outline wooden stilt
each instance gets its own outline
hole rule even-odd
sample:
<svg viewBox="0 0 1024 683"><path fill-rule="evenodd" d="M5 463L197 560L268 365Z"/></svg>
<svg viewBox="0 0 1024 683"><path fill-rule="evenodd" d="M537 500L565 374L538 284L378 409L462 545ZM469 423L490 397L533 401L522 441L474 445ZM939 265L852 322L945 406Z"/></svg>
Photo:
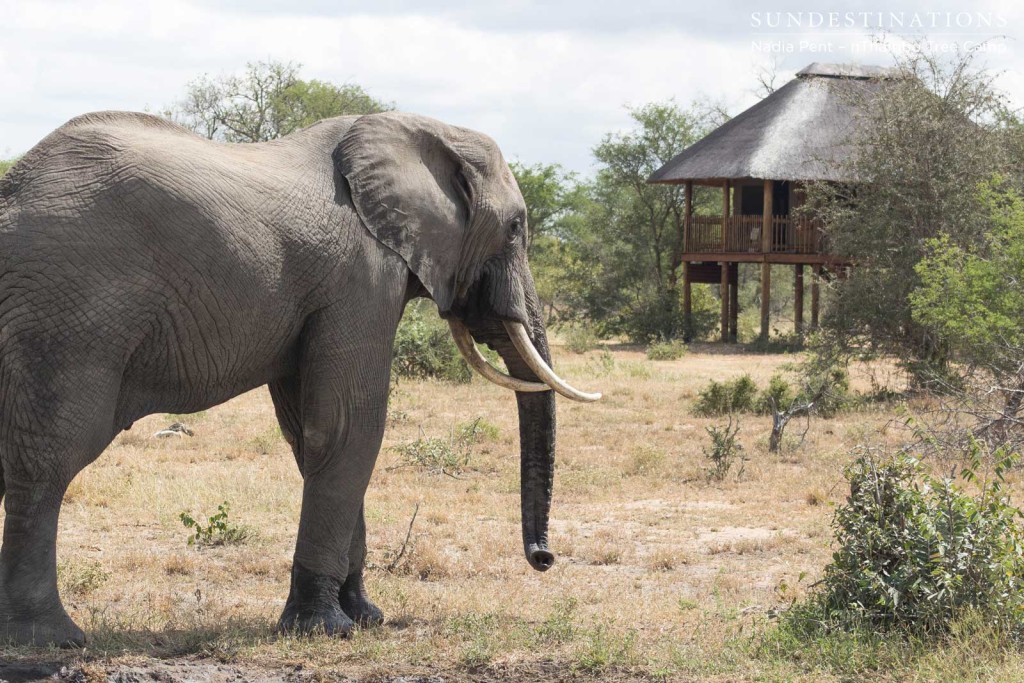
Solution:
<svg viewBox="0 0 1024 683"><path fill-rule="evenodd" d="M692 179L685 182L685 204L684 227L684 239L683 252L686 253L691 250L691 240L693 209L693 189L694 185Z"/></svg>
<svg viewBox="0 0 1024 683"><path fill-rule="evenodd" d="M761 263L761 295L760 318L760 340L767 341L769 337L770 313L771 268L770 263Z"/></svg>
<svg viewBox="0 0 1024 683"><path fill-rule="evenodd" d="M819 325L819 309L821 268L820 264L813 265L813 272L811 286L811 326L812 330L816 330Z"/></svg>
<svg viewBox="0 0 1024 683"><path fill-rule="evenodd" d="M803 332L804 291L804 268L803 264L798 264L794 266L794 329L797 336L802 338Z"/></svg>
<svg viewBox="0 0 1024 683"><path fill-rule="evenodd" d="M738 341L738 263L732 263L730 269L730 314L729 333L730 341L734 343Z"/></svg>
<svg viewBox="0 0 1024 683"><path fill-rule="evenodd" d="M692 315L692 291L690 267L690 262L683 262L683 308L685 329L684 330L684 341L688 342L692 341L693 324Z"/></svg>
<svg viewBox="0 0 1024 683"><path fill-rule="evenodd" d="M722 262L720 266L721 275L720 280L721 314L721 338L722 342L729 342L729 273L730 269L728 263Z"/></svg>
<svg viewBox="0 0 1024 683"><path fill-rule="evenodd" d="M773 241L772 230L773 200L773 190L774 184L772 180L764 180L764 192L762 226L762 253L771 254ZM771 267L769 263L762 263L761 270L761 306L760 337L761 341L767 341L769 336L770 314L770 291Z"/></svg>
<svg viewBox="0 0 1024 683"><path fill-rule="evenodd" d="M729 235L730 231L729 228L731 212L730 192L731 188L731 183L728 179L724 181L723 192L723 198L721 247L723 252L728 252L730 241Z"/></svg>

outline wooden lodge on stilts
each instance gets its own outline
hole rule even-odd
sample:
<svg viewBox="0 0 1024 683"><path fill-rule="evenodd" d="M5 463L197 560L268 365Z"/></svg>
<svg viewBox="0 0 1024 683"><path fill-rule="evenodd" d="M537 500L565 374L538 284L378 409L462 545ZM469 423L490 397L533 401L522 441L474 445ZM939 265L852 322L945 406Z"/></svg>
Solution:
<svg viewBox="0 0 1024 683"><path fill-rule="evenodd" d="M772 264L788 264L793 266L795 333L803 334L805 267L810 266L811 328L818 326L819 288L823 274L846 266L838 256L831 254L820 223L800 213L808 181L853 182L855 178L844 177L844 163L852 152L849 141L859 109L890 71L886 68L814 63L797 73L797 77L679 154L652 175L649 183L686 184L686 209L683 256L683 308L688 320L692 309L692 283L719 283L721 300L721 340L737 341L738 275L740 263L760 264L760 338L766 340L769 334ZM721 215L694 215L693 190L695 185L722 187ZM845 96L852 87L858 89L857 96Z"/></svg>

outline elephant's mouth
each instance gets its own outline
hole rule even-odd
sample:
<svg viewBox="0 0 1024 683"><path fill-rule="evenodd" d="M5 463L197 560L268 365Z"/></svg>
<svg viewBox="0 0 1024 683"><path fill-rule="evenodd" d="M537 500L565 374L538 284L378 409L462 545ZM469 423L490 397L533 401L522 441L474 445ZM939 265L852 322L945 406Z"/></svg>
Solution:
<svg viewBox="0 0 1024 683"><path fill-rule="evenodd" d="M468 328L461 321L449 317L448 322L457 347L469 365L486 379L504 388L519 392L536 392L553 390L567 398L583 402L592 402L600 399L602 394L581 391L573 387L555 373L545 361L532 342L524 325L517 322L503 321L504 329L519 355L541 382L533 382L514 378L493 367L483 356L476 347L474 339Z"/></svg>

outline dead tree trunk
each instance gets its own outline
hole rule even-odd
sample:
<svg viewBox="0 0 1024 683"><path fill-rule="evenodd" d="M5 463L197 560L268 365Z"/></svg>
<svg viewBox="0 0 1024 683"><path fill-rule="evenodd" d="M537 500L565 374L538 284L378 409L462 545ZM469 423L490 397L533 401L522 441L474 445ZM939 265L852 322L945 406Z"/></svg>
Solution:
<svg viewBox="0 0 1024 683"><path fill-rule="evenodd" d="M780 410L773 396L769 398L772 410L773 424L769 442L769 453L780 453L785 428L794 417L801 415L810 415L818 403L824 396L827 390L827 383L823 383L810 399L803 403L797 403L795 399L786 410Z"/></svg>

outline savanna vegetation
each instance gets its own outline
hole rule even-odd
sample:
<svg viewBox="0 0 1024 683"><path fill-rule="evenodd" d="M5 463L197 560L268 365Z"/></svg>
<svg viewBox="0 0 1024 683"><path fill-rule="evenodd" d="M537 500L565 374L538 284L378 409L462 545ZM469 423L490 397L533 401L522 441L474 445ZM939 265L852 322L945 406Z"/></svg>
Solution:
<svg viewBox="0 0 1024 683"><path fill-rule="evenodd" d="M1024 386L1024 130L1016 113L970 54L939 60L920 50L901 60L878 100L865 107L867 136L854 138L850 172L863 183L812 186L808 209L824 220L836 250L858 264L846 277L827 282L821 330L803 340L776 335L770 343L726 346L681 342L708 336L718 320L717 288L694 285L694 318L684 321L680 306L683 198L679 187L646 185L649 173L728 117L711 103L652 103L631 110L632 129L608 134L593 149L598 172L586 178L545 162L511 164L529 208L531 264L555 339L554 358L563 374L605 392L598 405L561 404L552 545L560 561L544 576L531 572L518 551L518 469L515 422L506 393L469 373L428 301L410 305L396 340L389 426L366 506L371 546L368 585L390 620L345 642L270 636L285 591L301 482L262 389L199 415L146 417L71 485L63 518L60 581L70 611L93 638L84 654L4 650L14 662L56 661L86 678L142 665L186 677L198 660L251 676L299 663L311 678L441 675L448 679L713 680L1020 680L1024 675L1024 604L1020 601L1024 553L1019 496ZM325 116L390 109L359 86L302 80L298 65L256 62L239 75L198 78L165 114L211 139L242 142L273 139ZM740 270L741 339L752 340L759 290ZM151 436L176 420L195 433ZM697 210L715 211L718 196L696 195Z"/></svg>

